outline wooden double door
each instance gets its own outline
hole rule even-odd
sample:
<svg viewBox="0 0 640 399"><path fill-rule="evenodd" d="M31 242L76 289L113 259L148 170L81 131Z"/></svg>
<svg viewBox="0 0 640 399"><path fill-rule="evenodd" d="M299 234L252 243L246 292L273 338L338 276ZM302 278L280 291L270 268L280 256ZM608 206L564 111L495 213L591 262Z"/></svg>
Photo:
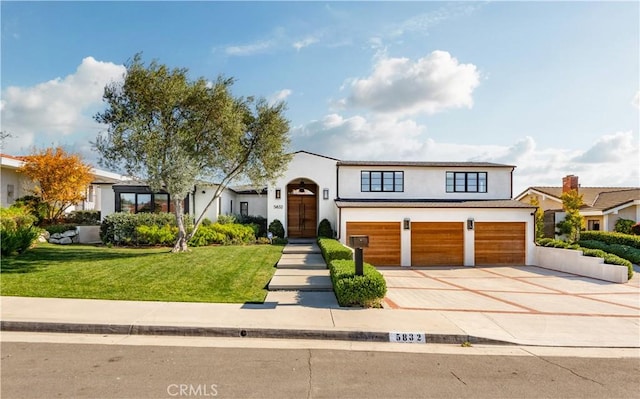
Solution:
<svg viewBox="0 0 640 399"><path fill-rule="evenodd" d="M297 184L290 184L287 189L287 236L291 238L311 238L317 236L317 185L306 185L302 188Z"/></svg>

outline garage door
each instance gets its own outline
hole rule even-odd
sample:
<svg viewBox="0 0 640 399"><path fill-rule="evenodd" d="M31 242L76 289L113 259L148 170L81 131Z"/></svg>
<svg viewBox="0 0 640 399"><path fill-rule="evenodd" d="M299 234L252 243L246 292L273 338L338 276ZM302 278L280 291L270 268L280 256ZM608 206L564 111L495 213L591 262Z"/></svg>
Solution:
<svg viewBox="0 0 640 399"><path fill-rule="evenodd" d="M525 265L525 240L526 224L523 222L475 222L475 264L479 266L486 265Z"/></svg>
<svg viewBox="0 0 640 399"><path fill-rule="evenodd" d="M411 222L411 260L412 266L458 266L464 264L464 224L461 222Z"/></svg>
<svg viewBox="0 0 640 399"><path fill-rule="evenodd" d="M364 261L376 266L399 266L401 263L401 241L400 237L401 233L401 227L400 222L347 222L346 227L347 234L346 241L348 244L350 235L365 235L369 236L369 247L363 250Z"/></svg>

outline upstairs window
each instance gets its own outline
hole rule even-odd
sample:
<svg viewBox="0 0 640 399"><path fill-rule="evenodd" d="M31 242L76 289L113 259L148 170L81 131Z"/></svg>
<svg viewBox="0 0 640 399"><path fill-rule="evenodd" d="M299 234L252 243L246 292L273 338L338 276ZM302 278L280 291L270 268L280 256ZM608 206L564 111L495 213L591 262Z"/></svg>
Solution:
<svg viewBox="0 0 640 399"><path fill-rule="evenodd" d="M404 172L400 171L361 171L361 192L404 192Z"/></svg>
<svg viewBox="0 0 640 399"><path fill-rule="evenodd" d="M446 193L460 192L487 193L487 172L446 172Z"/></svg>

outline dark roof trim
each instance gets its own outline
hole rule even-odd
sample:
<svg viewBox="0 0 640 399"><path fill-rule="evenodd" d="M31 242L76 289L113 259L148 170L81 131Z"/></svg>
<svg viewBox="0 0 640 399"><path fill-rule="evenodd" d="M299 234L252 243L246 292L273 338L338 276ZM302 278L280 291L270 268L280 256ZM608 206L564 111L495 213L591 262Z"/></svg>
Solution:
<svg viewBox="0 0 640 399"><path fill-rule="evenodd" d="M506 167L513 168L517 167L513 165L500 164L488 162L442 162L420 161L339 161L337 165L344 166L399 166L403 167L407 166L428 167L480 167L484 168L491 167L504 168Z"/></svg>
<svg viewBox="0 0 640 399"><path fill-rule="evenodd" d="M536 207L513 200L445 200L423 199L411 199L399 200L387 199L383 200L375 199L336 199L336 205L340 208L498 208L496 209L505 208L535 209Z"/></svg>
<svg viewBox="0 0 640 399"><path fill-rule="evenodd" d="M340 161L339 159L311 152L303 150L299 150L292 153L293 154L304 153L310 155L328 159L336 161Z"/></svg>

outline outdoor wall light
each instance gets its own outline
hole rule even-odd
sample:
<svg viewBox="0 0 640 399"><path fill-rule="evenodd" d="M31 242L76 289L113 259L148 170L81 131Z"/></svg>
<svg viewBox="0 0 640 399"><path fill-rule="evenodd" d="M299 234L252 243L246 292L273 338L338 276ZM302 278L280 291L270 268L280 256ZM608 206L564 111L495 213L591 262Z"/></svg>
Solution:
<svg viewBox="0 0 640 399"><path fill-rule="evenodd" d="M328 200L329 198L329 190L330 189L327 188L323 189L323 198L324 200Z"/></svg>
<svg viewBox="0 0 640 399"><path fill-rule="evenodd" d="M474 219L472 218L468 218L467 221L467 230L473 230L474 228Z"/></svg>
<svg viewBox="0 0 640 399"><path fill-rule="evenodd" d="M281 189L276 189L275 192L275 198L277 199L281 199Z"/></svg>
<svg viewBox="0 0 640 399"><path fill-rule="evenodd" d="M403 226L404 230L409 230L410 228L410 220L409 218L405 218L403 221Z"/></svg>

